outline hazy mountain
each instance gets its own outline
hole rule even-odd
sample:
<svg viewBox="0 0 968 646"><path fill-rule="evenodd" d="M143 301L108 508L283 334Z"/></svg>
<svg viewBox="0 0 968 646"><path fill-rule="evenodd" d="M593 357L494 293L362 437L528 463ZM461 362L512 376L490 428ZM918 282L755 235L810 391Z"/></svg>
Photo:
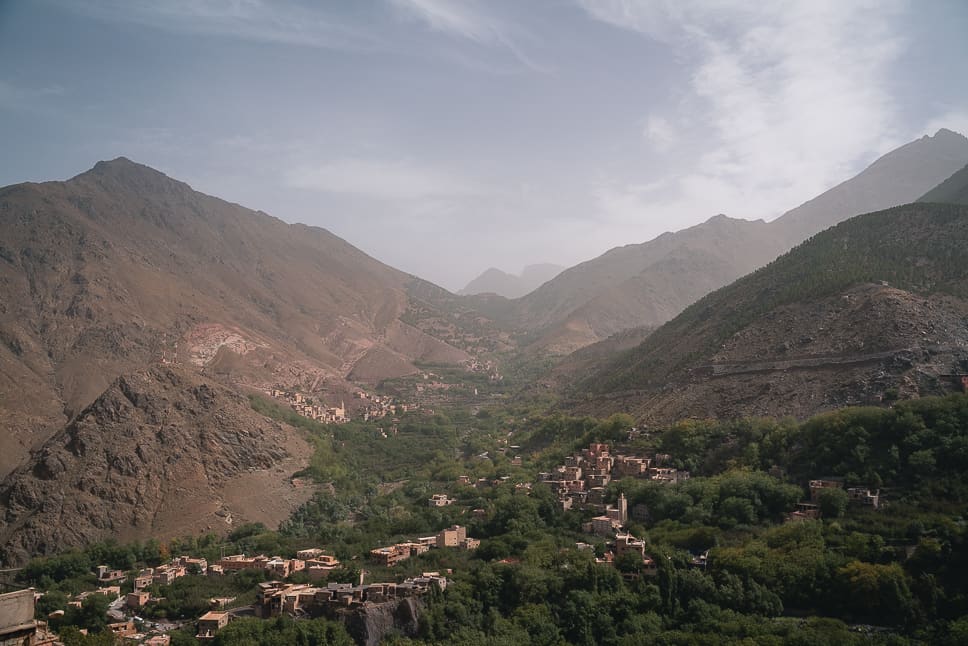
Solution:
<svg viewBox="0 0 968 646"><path fill-rule="evenodd" d="M781 250L775 240L767 234L764 223L717 216L704 223L676 233L668 233L646 243L616 248L597 258L567 270L535 291L516 302L515 323L525 329L534 331L531 346L553 353L567 353L626 329L646 325L657 325L671 318L696 299L774 258Z"/></svg>
<svg viewBox="0 0 968 646"><path fill-rule="evenodd" d="M557 275L565 268L558 265L546 263L526 266L520 275L509 274L493 267L488 269L470 282L458 293L462 295L471 295L491 293L511 299L518 298L532 291Z"/></svg>
<svg viewBox="0 0 968 646"><path fill-rule="evenodd" d="M964 166L968 160L968 138L946 129L941 129L933 136L926 136L902 146L884 155L855 177L844 182L774 220L769 225L792 246L812 235L852 216L913 202Z"/></svg>
<svg viewBox="0 0 968 646"><path fill-rule="evenodd" d="M457 363L492 340L486 321L443 308L447 293L377 261L323 229L285 222L200 193L154 170L122 158L104 163L66 182L26 183L0 189L0 424L6 429L0 438L0 476L8 472L35 447L101 394L121 374L163 361L203 371L227 383L258 388L291 385L316 392L344 388L347 375L367 382L416 372L412 362Z"/></svg>
<svg viewBox="0 0 968 646"><path fill-rule="evenodd" d="M968 204L968 166L965 166L942 183L925 194L919 201L926 202Z"/></svg>
<svg viewBox="0 0 968 646"><path fill-rule="evenodd" d="M882 156L864 171L768 224L718 216L697 226L674 233L666 233L649 242L612 249L601 256L566 270L525 297L507 304L492 302L477 305L484 311L527 333L532 346L551 353L566 353L632 327L659 325L675 316L696 299L769 262L779 254L813 234L852 216L914 201L968 162L968 139L948 130L940 130L936 135L923 137Z"/></svg>
<svg viewBox="0 0 968 646"><path fill-rule="evenodd" d="M667 421L688 416L807 415L847 404L876 403L895 396L908 397L945 392L957 388L953 375L968 373L968 266L963 261L968 242L968 206L913 204L850 219L821 233L769 265L705 297L647 337L641 344L593 370L574 390L573 408L585 412L632 411L647 419Z"/></svg>

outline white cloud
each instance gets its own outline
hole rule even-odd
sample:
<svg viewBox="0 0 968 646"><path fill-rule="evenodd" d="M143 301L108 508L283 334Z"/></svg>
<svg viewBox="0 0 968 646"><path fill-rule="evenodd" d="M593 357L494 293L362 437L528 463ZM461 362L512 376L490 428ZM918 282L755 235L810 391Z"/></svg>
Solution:
<svg viewBox="0 0 968 646"><path fill-rule="evenodd" d="M343 159L320 165L299 167L286 174L285 184L291 187L330 193L354 195L383 200L414 200L479 195L485 192L480 185L447 171L417 164L409 161L392 161L353 159Z"/></svg>
<svg viewBox="0 0 968 646"><path fill-rule="evenodd" d="M469 40L481 45L502 47L508 50L517 61L533 71L546 72L547 68L528 55L517 42L519 38L530 37L520 25L510 24L483 10L476 2L447 0L387 0L404 15L414 18L424 23L434 30Z"/></svg>
<svg viewBox="0 0 968 646"><path fill-rule="evenodd" d="M433 29L443 32L451 33L484 44L500 42L500 30L494 21L480 13L472 4L449 2L445 0L389 0L391 4L404 12L420 19Z"/></svg>
<svg viewBox="0 0 968 646"><path fill-rule="evenodd" d="M661 206L697 221L721 211L737 216L771 218L854 174L860 167L899 142L898 119L890 94L890 69L905 45L894 31L902 3L829 1L751 3L739 0L695 1L577 0L594 19L670 44L690 72L686 95L677 118L678 129L692 132L705 152L694 160L691 172L679 180L679 197ZM656 146L675 142L670 123L657 114L647 120L643 134ZM655 212L655 204L638 198L632 189L622 200L613 195L601 207Z"/></svg>
<svg viewBox="0 0 968 646"><path fill-rule="evenodd" d="M83 3L56 0L66 8L106 21L135 23L169 31L224 36L247 40L312 47L350 49L368 49L380 47L379 39L373 34L348 24L334 16L334 12L306 6L292 0L162 0L95 0Z"/></svg>
<svg viewBox="0 0 968 646"><path fill-rule="evenodd" d="M652 145L657 150L663 152L671 149L678 139L678 134L675 128L669 120L659 115L649 115L646 120L643 130L643 135Z"/></svg>

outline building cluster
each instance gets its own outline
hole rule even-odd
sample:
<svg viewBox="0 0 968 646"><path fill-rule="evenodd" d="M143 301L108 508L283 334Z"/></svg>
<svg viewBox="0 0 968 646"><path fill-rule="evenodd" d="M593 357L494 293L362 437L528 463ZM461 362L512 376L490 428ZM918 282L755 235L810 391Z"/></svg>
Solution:
<svg viewBox="0 0 968 646"><path fill-rule="evenodd" d="M273 388L266 392L272 397L285 400L296 412L305 417L325 423L344 423L350 421L345 406L342 401L338 407L331 407L319 404L312 398L296 391L289 391Z"/></svg>
<svg viewBox="0 0 968 646"><path fill-rule="evenodd" d="M50 630L46 622L34 620L36 601L44 595L31 588L0 595L0 646L62 646L63 642L56 633ZM171 638L167 635L142 633L133 619L127 619L106 624L105 629L114 639L113 643L136 643L148 646L169 646ZM81 608L84 599L96 594L105 595L111 602L120 599L121 591L120 586L108 585L97 590L80 593L72 600L68 602L69 606ZM49 620L64 618L65 610L55 610L47 616Z"/></svg>
<svg viewBox="0 0 968 646"><path fill-rule="evenodd" d="M286 578L296 572L305 572L311 581L317 581L327 578L331 571L340 567L340 562L333 556L324 554L322 550L317 547L298 551L295 558L290 559L277 556L267 556L263 555L247 556L243 554L226 556L220 559L211 568L213 574L217 574L250 569L263 570L273 577L280 578Z"/></svg>
<svg viewBox="0 0 968 646"><path fill-rule="evenodd" d="M640 575L649 576L657 576L658 568L656 562L646 551L646 542L635 537L629 532L619 532L612 541L608 542L607 549L602 556L595 559L596 563L615 566L617 560L628 554L633 554L640 565L638 572L624 574L627 578L634 578ZM576 546L579 550L593 551L595 546L580 541Z"/></svg>
<svg viewBox="0 0 968 646"><path fill-rule="evenodd" d="M259 583L255 607L256 616L267 618L289 615L294 617L318 615L324 607L348 607L370 603L378 603L426 594L433 586L441 590L446 589L447 579L436 572L430 572L418 577L410 578L401 583L385 582L352 584L330 582L324 588L303 584L289 584L278 581Z"/></svg>
<svg viewBox="0 0 968 646"><path fill-rule="evenodd" d="M361 409L360 414L363 420L367 421L385 418L385 417L419 410L420 405L415 403L397 403L393 397L382 395L371 394L361 390L355 393L354 397L361 400Z"/></svg>
<svg viewBox="0 0 968 646"><path fill-rule="evenodd" d="M495 363L491 361L478 358L471 358L461 363L462 367L468 372L487 375L490 382L499 382L503 380L503 376L499 372Z"/></svg>
<svg viewBox="0 0 968 646"><path fill-rule="evenodd" d="M833 479L814 479L809 481L808 486L810 493L810 502L802 501L797 503L794 511L787 514L786 521L796 521L817 519L821 517L820 502L821 493L826 489L844 489L844 481ZM850 487L846 489L849 504L879 509L881 503L879 490L872 491L866 487Z"/></svg>
<svg viewBox="0 0 968 646"><path fill-rule="evenodd" d="M449 506L456 502L455 499L451 499L445 494L433 494L431 498L428 500L429 506L433 508L440 507Z"/></svg>
<svg viewBox="0 0 968 646"><path fill-rule="evenodd" d="M566 458L564 464L559 466L552 472L539 473L539 479L549 484L557 496L560 508L566 510L573 508L592 508L608 515L604 500L606 488L613 479L628 477L647 479L664 483L679 483L689 478L689 472L670 467L671 456L667 454L656 454L653 458L610 454L609 445L602 443L592 443L585 449Z"/></svg>
<svg viewBox="0 0 968 646"><path fill-rule="evenodd" d="M623 493L621 493L615 505L605 505L604 514L595 517L583 524L582 528L584 532L606 537L611 536L620 530L626 524L628 519L627 506L627 501Z"/></svg>
<svg viewBox="0 0 968 646"><path fill-rule="evenodd" d="M60 644L56 634L48 630L46 622L35 621L35 602L38 596L33 589L29 588L0 594L0 644L4 645L45 646L49 645Z"/></svg>
<svg viewBox="0 0 968 646"><path fill-rule="evenodd" d="M502 476L498 478L491 479L487 478L481 478L473 480L467 475L460 475L457 480L457 484L474 487L476 489L487 489L499 486L510 480L510 476ZM486 452L476 456L482 460L486 460L490 458Z"/></svg>
<svg viewBox="0 0 968 646"><path fill-rule="evenodd" d="M657 565L654 559L646 553L646 543L644 540L635 538L632 534L626 532L624 533L618 533L612 546L615 559L619 559L626 554L634 554L637 559L641 561L641 574L647 576L656 576L658 573Z"/></svg>
<svg viewBox="0 0 968 646"><path fill-rule="evenodd" d="M433 548L457 548L467 550L476 549L480 544L480 540L466 536L466 528L457 524L443 530L434 536L422 537L414 541L403 542L388 546L376 548L370 551L371 558L380 565L387 567L392 567L402 561L426 552Z"/></svg>
<svg viewBox="0 0 968 646"><path fill-rule="evenodd" d="M194 558L187 556L180 556L158 567L141 569L134 577L132 592L125 596L125 605L129 608L135 610L142 608L151 601L151 596L147 588L153 585L169 585L177 579L188 574L205 574L209 568L205 558ZM98 593L107 595L113 599L120 598L120 584L128 577L124 571L111 569L105 565L99 565L96 570L99 588ZM80 603L83 599L83 595L79 595L72 603Z"/></svg>
<svg viewBox="0 0 968 646"><path fill-rule="evenodd" d="M323 553L322 548L301 549L293 559L265 555L247 556L243 554L226 556L211 565L206 559L181 556L173 558L169 563L152 568L141 569L134 577L132 591L125 596L125 606L132 611L140 610L153 601L149 588L153 585L169 585L179 578L188 574L209 575L219 575L247 569L264 570L270 577L285 578L296 572L305 571L311 581L318 581L328 578L330 571L340 567L340 563L335 557ZM96 570L99 587L97 593L104 594L113 599L119 599L121 594L120 584L128 577L125 572L100 565ZM214 599L213 607L223 606L232 599ZM70 603L80 606L86 593L82 593Z"/></svg>
<svg viewBox="0 0 968 646"><path fill-rule="evenodd" d="M374 603L379 603L427 594L434 587L442 591L447 587L447 579L436 572L429 572L417 577L409 578L401 583L389 582L363 583L362 576L360 584L329 582L325 587L308 584L292 584L277 580L259 583L256 601L253 607L256 616L265 619L286 616L301 618L322 616L329 609L354 607ZM204 642L215 638L218 632L228 624L232 617L227 611L210 611L196 621L196 639Z"/></svg>

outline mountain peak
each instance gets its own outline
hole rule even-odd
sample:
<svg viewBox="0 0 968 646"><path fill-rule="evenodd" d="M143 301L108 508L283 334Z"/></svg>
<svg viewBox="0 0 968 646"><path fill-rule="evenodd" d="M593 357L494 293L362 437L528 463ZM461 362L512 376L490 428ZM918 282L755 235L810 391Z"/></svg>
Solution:
<svg viewBox="0 0 968 646"><path fill-rule="evenodd" d="M520 275L514 275L494 267L489 268L469 283L459 293L463 295L470 295L486 293L492 293L512 299L523 296L554 277L565 268L549 263L541 263L527 266L523 269Z"/></svg>
<svg viewBox="0 0 968 646"><path fill-rule="evenodd" d="M123 156L110 160L103 160L96 163L93 168L75 177L71 181L82 179L91 179L105 185L122 186L142 192L154 193L190 190L190 186L184 183L171 178L160 171L143 164L135 162Z"/></svg>
<svg viewBox="0 0 968 646"><path fill-rule="evenodd" d="M164 174L146 165L135 162L125 156L120 156L114 159L99 161L87 172L100 175L136 172L146 172L154 174L163 175Z"/></svg>
<svg viewBox="0 0 968 646"><path fill-rule="evenodd" d="M964 140L967 138L965 136L959 133L946 128L940 128L931 138L953 138L959 140Z"/></svg>

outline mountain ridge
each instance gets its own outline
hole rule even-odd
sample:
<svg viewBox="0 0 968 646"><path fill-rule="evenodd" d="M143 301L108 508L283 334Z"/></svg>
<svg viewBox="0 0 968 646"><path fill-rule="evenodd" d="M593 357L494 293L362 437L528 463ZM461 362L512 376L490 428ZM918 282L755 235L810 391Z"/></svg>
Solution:
<svg viewBox="0 0 968 646"><path fill-rule="evenodd" d="M939 204L912 204L852 218L815 236L763 268L703 298L647 337L640 345L601 364L576 386L593 394L585 399L573 393L571 403L576 410L608 413L622 408L656 421L691 416L793 415L802 417L846 403L875 403L889 391L901 389L911 397L945 390L944 375L968 370L968 270L958 261L968 240L968 207Z"/></svg>
<svg viewBox="0 0 968 646"><path fill-rule="evenodd" d="M11 431L0 437L0 476L8 472L36 446L106 389L117 375L162 361L205 370L220 351L237 357L212 366L224 381L262 390L277 386L337 393L349 389L348 376L367 382L416 372L415 361L458 364L498 332L479 320L473 334L462 332L459 304L439 288L423 290L425 298L416 297L420 279L383 264L324 229L291 223L195 191L188 185L126 158L103 162L67 181L19 184L0 189L0 224L4 229L0 263L0 394L27 391L23 397L3 397L0 422ZM354 366L363 362L368 369L354 373Z"/></svg>
<svg viewBox="0 0 968 646"><path fill-rule="evenodd" d="M460 295L469 296L490 293L510 299L520 298L559 274L565 267L549 263L540 263L524 267L520 274L510 274L494 267L489 268L471 281L457 293Z"/></svg>
<svg viewBox="0 0 968 646"><path fill-rule="evenodd" d="M879 157L860 173L769 222L716 216L703 223L675 232L667 232L647 242L616 247L595 258L568 269L526 296L508 303L492 300L479 305L484 312L519 332L524 343L533 345L536 351L562 355L628 328L660 325L709 292L723 286L761 266L812 235L849 217L914 201L968 162L968 138L943 128L932 136L926 135ZM723 246L723 235L734 235L734 247Z"/></svg>

